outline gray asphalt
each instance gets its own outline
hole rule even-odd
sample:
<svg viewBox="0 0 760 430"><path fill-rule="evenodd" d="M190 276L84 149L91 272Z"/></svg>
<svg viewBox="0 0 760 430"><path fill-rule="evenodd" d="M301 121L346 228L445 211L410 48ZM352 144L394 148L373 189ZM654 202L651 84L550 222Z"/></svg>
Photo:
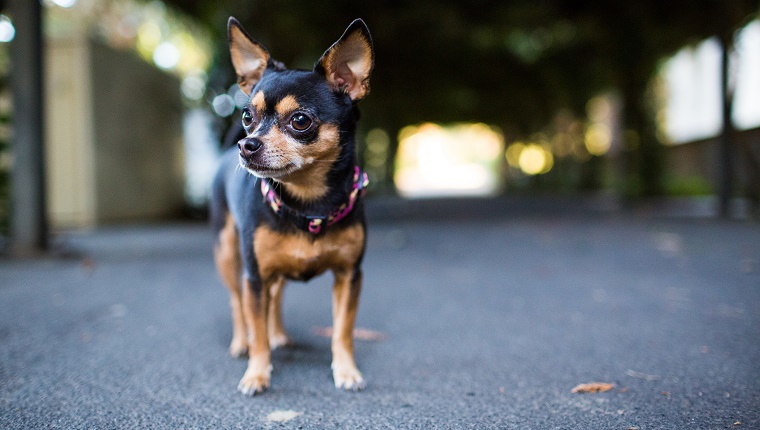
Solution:
<svg viewBox="0 0 760 430"><path fill-rule="evenodd" d="M603 212L537 210L479 217L470 216L408 221L375 221L371 226L357 326L370 331L369 339L356 341L356 359L369 385L362 393L339 392L331 385L329 340L317 333L330 324L330 275L306 283L292 283L285 292L284 319L295 346L274 352L272 388L260 397L245 397L235 390L247 363L226 354L231 332L227 293L212 267L209 232L204 224L143 225L63 233L59 240L84 255L36 260L0 260L0 429L55 428L70 429L307 428L722 429L760 429L760 226L747 222L626 215ZM570 393L574 386L591 381L615 384L609 392L585 394Z"/></svg>

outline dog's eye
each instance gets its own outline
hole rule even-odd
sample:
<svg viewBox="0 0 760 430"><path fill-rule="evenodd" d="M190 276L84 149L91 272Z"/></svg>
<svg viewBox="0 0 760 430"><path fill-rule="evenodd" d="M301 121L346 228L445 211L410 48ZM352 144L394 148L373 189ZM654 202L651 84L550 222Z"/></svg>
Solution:
<svg viewBox="0 0 760 430"><path fill-rule="evenodd" d="M313 121L306 115L301 113L297 113L291 117L290 125L294 130L299 131L304 131L310 127Z"/></svg>
<svg viewBox="0 0 760 430"><path fill-rule="evenodd" d="M245 109L242 114L242 121L244 126L247 127L251 125L253 121L253 115L251 111L247 109Z"/></svg>

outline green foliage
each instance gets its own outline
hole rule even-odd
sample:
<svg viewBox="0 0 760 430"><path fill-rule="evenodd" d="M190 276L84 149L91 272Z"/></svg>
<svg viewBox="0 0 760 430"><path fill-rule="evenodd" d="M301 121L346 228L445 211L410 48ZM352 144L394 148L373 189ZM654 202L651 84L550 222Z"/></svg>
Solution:
<svg viewBox="0 0 760 430"><path fill-rule="evenodd" d="M680 176L665 175L664 185L666 194L670 196L702 196L714 194L715 192L710 182L703 177L699 176L678 177Z"/></svg>
<svg viewBox="0 0 760 430"><path fill-rule="evenodd" d="M7 170L0 167L0 236L7 236L9 232L10 193L9 174ZM5 157L9 150L9 145L5 142L0 141L0 158Z"/></svg>

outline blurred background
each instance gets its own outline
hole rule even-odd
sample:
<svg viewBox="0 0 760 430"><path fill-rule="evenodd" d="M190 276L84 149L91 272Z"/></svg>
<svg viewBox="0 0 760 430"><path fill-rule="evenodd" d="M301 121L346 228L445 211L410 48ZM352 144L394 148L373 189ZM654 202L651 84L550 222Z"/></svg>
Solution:
<svg viewBox="0 0 760 430"><path fill-rule="evenodd" d="M27 157L17 157L20 124L40 129L44 144L41 171L42 229L81 228L113 223L204 216L209 185L223 136L246 99L235 85L226 42L226 19L233 14L278 59L291 68L309 68L355 17L363 17L373 34L377 63L371 79L372 94L362 102L358 153L372 181L370 198L473 198L534 194L571 196L606 195L627 203L651 197L701 197L715 205L715 215L730 216L738 201L757 216L760 184L760 1L605 1L414 1L336 2L212 0L45 0L29 15L20 0L0 3L0 237L12 237L13 225L28 218L13 207L31 204L13 195L13 181L27 181L13 171L29 172ZM13 80L14 68L35 52L13 48L23 31L34 26L35 13L41 18L41 113L36 119L19 113L19 79Z"/></svg>

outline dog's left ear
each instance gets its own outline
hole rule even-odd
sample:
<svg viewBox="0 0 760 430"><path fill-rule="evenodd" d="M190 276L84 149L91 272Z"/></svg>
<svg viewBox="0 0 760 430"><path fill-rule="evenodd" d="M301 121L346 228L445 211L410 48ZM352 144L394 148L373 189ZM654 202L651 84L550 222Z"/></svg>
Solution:
<svg viewBox="0 0 760 430"><path fill-rule="evenodd" d="M369 93L369 77L374 65L374 54L372 40L368 28L362 19L356 19L348 27L340 39L329 48L315 65L314 70L323 74L334 90L344 92L354 101L360 100Z"/></svg>

